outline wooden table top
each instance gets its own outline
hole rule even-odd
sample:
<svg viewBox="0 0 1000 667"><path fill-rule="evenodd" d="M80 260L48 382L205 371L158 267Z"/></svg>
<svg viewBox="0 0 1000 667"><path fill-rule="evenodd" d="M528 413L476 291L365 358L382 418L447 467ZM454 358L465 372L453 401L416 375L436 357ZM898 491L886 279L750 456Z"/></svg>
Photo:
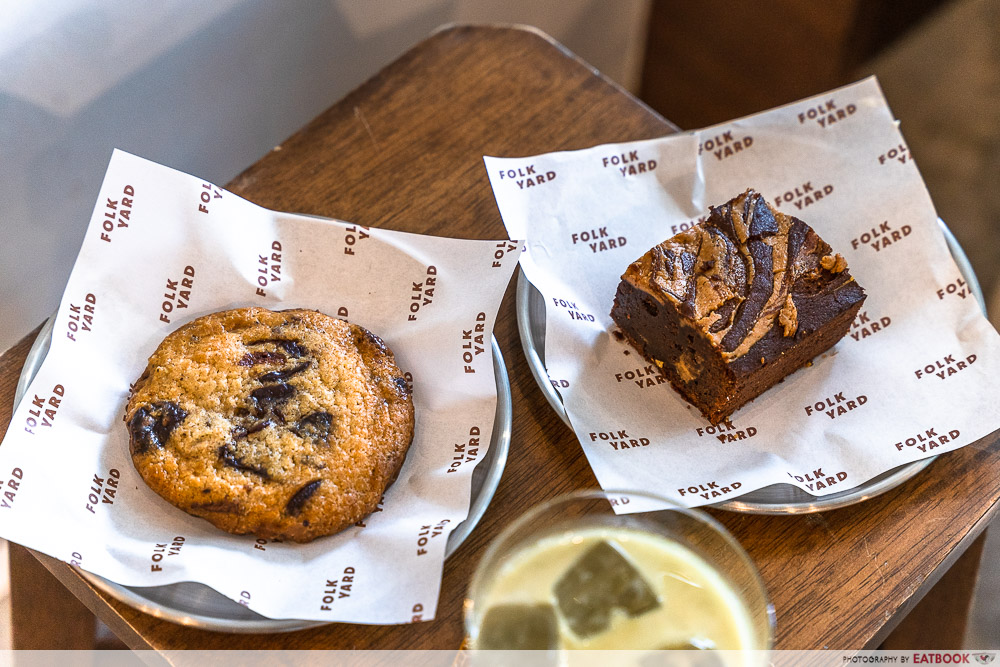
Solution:
<svg viewBox="0 0 1000 667"><path fill-rule="evenodd" d="M538 33L520 29L453 27L433 34L268 154L228 185L233 192L272 209L329 216L364 225L461 238L507 238L482 162L482 155L518 156L661 136L677 129L570 53ZM759 567L777 612L776 648L857 649L876 646L988 524L1000 498L1000 448L995 435L938 459L919 475L891 492L858 505L821 514L773 517L710 511L733 533ZM575 437L548 406L527 365L518 335L512 282L500 310L495 333L508 365L513 403L513 426L509 460L498 490L479 526L446 564L436 620L407 626L358 626L334 624L292 633L246 635L217 633L184 627L138 612L97 591L67 565L43 558L48 569L133 649L455 649L463 639L462 602L472 571L491 539L528 507L563 492L598 486ZM33 333L0 357L0 428L7 429L16 382Z"/></svg>

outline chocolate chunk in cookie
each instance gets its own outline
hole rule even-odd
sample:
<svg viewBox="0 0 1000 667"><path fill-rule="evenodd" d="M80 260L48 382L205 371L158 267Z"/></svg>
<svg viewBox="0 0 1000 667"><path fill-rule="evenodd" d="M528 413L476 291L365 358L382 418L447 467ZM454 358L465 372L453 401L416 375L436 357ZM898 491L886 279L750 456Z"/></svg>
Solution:
<svg viewBox="0 0 1000 667"><path fill-rule="evenodd" d="M322 482L322 479L317 479L310 482L297 491L288 501L285 508L286 513L294 516L300 514L304 505L317 490Z"/></svg>
<svg viewBox="0 0 1000 667"><path fill-rule="evenodd" d="M187 416L187 412L174 403L167 401L160 401L149 405L145 405L136 410L128 423L132 453L138 453L145 452L152 448L163 448L171 434Z"/></svg>
<svg viewBox="0 0 1000 667"><path fill-rule="evenodd" d="M331 431L333 418L328 412L314 412L302 418L294 425L293 429L299 437L325 442L329 436Z"/></svg>
<svg viewBox="0 0 1000 667"><path fill-rule="evenodd" d="M307 369L312 364L308 361L299 364L291 368L268 372L257 379L262 383L267 383L282 382Z"/></svg>

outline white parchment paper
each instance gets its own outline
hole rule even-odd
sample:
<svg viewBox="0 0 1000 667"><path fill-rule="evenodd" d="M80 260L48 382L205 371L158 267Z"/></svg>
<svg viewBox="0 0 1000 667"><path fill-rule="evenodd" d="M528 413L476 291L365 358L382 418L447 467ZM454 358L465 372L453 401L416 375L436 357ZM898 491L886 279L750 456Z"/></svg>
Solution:
<svg viewBox="0 0 1000 667"><path fill-rule="evenodd" d="M268 617L375 623L401 623L434 618L447 536L469 513L471 472L488 450L497 401L490 338L496 312L521 251L518 242L457 240L394 232L267 210L193 177L116 150L112 158L84 241L55 320L51 349L16 412L0 451L0 535L125 585L145 586L198 581ZM164 335L198 316L219 310L253 305L276 309L311 308L358 323L383 337L412 383L416 420L414 440L398 479L385 494L380 510L343 532L302 546L228 535L164 502L145 485L132 466L123 415L129 388Z"/></svg>
<svg viewBox="0 0 1000 667"><path fill-rule="evenodd" d="M521 268L546 299L546 371L564 401L572 425L602 487L648 491L692 506L723 501L774 483L790 483L816 496L846 490L902 464L967 445L1000 427L1000 401L995 400L1000 372L1000 339L981 313L946 246L929 195L876 81L869 79L814 98L696 132L650 140L521 158L485 158L486 166L509 235L527 240ZM869 295L849 334L827 353L735 413L728 423L714 428L658 375L657 370L617 337L609 314L619 280L628 265L656 244L685 229L750 186L780 210L802 219L847 260L851 271Z"/></svg>

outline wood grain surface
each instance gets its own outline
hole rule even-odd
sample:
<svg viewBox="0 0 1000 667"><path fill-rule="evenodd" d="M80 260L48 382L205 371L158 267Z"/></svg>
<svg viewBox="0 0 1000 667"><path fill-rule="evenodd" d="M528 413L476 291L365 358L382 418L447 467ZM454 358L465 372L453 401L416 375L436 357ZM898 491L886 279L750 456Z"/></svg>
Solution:
<svg viewBox="0 0 1000 667"><path fill-rule="evenodd" d="M660 136L677 129L542 34L518 29L454 27L433 34L248 169L228 186L234 192L268 208L334 217L359 224L459 238L507 238L482 163L482 155L517 156ZM985 528L1000 499L1000 453L996 434L956 452L944 455L913 480L884 495L855 506L818 515L767 517L711 511L732 531L758 565L777 611L776 647L848 649L877 646ZM462 602L472 571L490 540L529 506L570 490L597 487L576 438L547 405L527 366L518 337L512 283L500 311L495 334L505 356L511 382L514 418L510 456L498 490L479 527L445 564L440 602L435 621L405 626L355 626L338 623L295 633L244 635L206 632L155 619L96 592L68 566L43 557L41 562L132 648L179 649L380 649L457 648L463 639ZM31 336L0 357L0 425L7 426L17 377Z"/></svg>

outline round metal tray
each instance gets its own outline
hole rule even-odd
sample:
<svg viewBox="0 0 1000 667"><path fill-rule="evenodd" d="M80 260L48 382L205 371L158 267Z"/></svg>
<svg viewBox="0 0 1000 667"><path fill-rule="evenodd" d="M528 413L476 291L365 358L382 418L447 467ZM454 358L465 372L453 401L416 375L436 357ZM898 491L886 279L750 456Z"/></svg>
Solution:
<svg viewBox="0 0 1000 667"><path fill-rule="evenodd" d="M830 510L859 503L890 490L911 478L929 465L937 457L929 457L892 469L854 488L820 497L813 496L793 485L777 484L752 491L737 498L709 506L737 512L760 514L800 514ZM522 346L533 376L551 406L567 425L571 426L561 398L549 381L544 361L546 316L544 297L519 271L516 299L516 309ZM970 262L950 230L943 221L937 220L949 249L961 273L985 315L986 308L981 289Z"/></svg>
<svg viewBox="0 0 1000 667"><path fill-rule="evenodd" d="M210 630L234 633L268 633L293 631L327 624L322 621L295 619L271 619L250 610L203 584L186 582L150 587L123 586L80 569L81 574L96 588L128 605L158 618L189 626ZM497 389L497 406L489 451L473 472L471 483L471 501L468 517L450 533L446 546L446 558L450 557L467 538L484 514L495 492L506 464L511 436L512 417L510 384L502 354L494 337L492 341L493 362ZM55 316L45 323L28 354L16 389L14 404L15 409L26 392L28 385L37 372L49 349Z"/></svg>

